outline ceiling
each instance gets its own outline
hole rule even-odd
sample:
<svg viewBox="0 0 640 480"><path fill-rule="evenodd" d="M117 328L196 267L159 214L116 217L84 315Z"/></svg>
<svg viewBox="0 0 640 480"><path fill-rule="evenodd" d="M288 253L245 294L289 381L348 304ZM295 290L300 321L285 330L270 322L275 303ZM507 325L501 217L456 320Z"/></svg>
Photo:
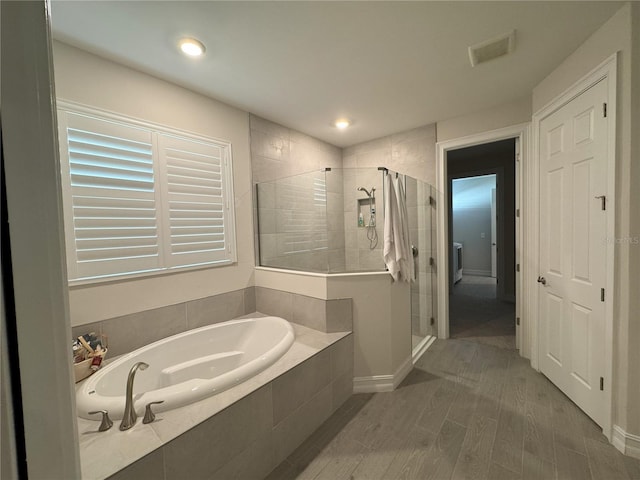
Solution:
<svg viewBox="0 0 640 480"><path fill-rule="evenodd" d="M54 38L191 89L342 147L476 111L530 95L532 89L620 7L622 3L606 1L498 2L304 2L72 1L52 0L52 24ZM471 68L466 47L516 29L516 47L514 53ZM175 46L182 36L195 36L207 46L206 56L197 59L185 58ZM354 125L342 132L331 125L339 116L352 119Z"/></svg>

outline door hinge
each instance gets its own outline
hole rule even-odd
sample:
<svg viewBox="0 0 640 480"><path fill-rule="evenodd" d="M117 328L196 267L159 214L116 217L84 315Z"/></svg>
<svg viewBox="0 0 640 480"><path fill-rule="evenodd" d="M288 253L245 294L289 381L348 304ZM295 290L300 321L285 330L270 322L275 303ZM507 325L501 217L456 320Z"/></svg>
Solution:
<svg viewBox="0 0 640 480"><path fill-rule="evenodd" d="M516 325L518 325L519 327L520 323L520 317L517 317L516 320Z"/></svg>
<svg viewBox="0 0 640 480"><path fill-rule="evenodd" d="M519 218L520 216L520 209L516 209L516 217Z"/></svg>
<svg viewBox="0 0 640 480"><path fill-rule="evenodd" d="M516 264L516 272L520 272L520 264L518 264L520 263Z"/></svg>
<svg viewBox="0 0 640 480"><path fill-rule="evenodd" d="M600 377L600 390L603 391L604 389L604 381L603 377Z"/></svg>
<svg viewBox="0 0 640 480"><path fill-rule="evenodd" d="M429 260L429 265L432 266L435 264L435 261L433 257L430 257Z"/></svg>
<svg viewBox="0 0 640 480"><path fill-rule="evenodd" d="M430 324L432 327L435 323L435 319L436 318L432 317L430 319Z"/></svg>
<svg viewBox="0 0 640 480"><path fill-rule="evenodd" d="M601 288L601 301L604 302L605 300L605 289L603 288Z"/></svg>
<svg viewBox="0 0 640 480"><path fill-rule="evenodd" d="M429 196L429 205L431 206L435 206L436 202L435 198L433 196Z"/></svg>
<svg viewBox="0 0 640 480"><path fill-rule="evenodd" d="M607 103L603 103L603 117L607 118Z"/></svg>

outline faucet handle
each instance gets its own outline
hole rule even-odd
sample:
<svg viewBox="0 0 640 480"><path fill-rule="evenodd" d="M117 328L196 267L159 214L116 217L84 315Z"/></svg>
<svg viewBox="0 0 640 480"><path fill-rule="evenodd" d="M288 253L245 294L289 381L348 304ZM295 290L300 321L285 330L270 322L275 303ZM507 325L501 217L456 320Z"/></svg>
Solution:
<svg viewBox="0 0 640 480"><path fill-rule="evenodd" d="M145 414L143 420L143 424L147 424L152 422L154 421L156 417L154 413L152 412L151 407L152 405L165 403L163 399L162 401L158 401L150 402L150 403L146 405Z"/></svg>
<svg viewBox="0 0 640 480"><path fill-rule="evenodd" d="M97 411L87 412L91 415L98 414L102 414L102 420L100 425L98 431L103 432L108 430L113 426L113 422L112 421L109 417L108 412L107 410L99 410Z"/></svg>

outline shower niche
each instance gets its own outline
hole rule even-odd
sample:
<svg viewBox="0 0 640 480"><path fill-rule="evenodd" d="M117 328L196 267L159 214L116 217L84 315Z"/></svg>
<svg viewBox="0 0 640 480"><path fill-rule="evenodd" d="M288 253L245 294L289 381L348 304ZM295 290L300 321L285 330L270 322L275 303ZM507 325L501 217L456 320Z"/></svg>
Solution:
<svg viewBox="0 0 640 480"><path fill-rule="evenodd" d="M367 198L363 198L361 199L357 199L357 205L356 209L357 215L356 221L358 226L363 228L376 226L376 202L375 198L371 199Z"/></svg>

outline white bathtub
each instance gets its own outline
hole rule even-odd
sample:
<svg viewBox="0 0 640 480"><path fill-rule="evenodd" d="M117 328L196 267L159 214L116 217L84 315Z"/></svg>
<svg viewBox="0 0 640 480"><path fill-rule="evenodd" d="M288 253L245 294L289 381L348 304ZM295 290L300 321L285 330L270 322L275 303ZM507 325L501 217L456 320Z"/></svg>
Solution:
<svg viewBox="0 0 640 480"><path fill-rule="evenodd" d="M225 390L255 375L273 364L288 351L294 341L294 332L290 323L279 317L263 317L228 321L188 331L156 342L123 356L91 376L78 389L76 395L78 416L88 419L99 420L98 415L88 415L88 411L107 410L112 419L121 419L124 411L126 384L129 371L134 364L141 361L149 364L149 368L137 371L134 384L134 407L139 416L144 414L144 407L150 402L164 400L163 404L154 406L154 411L165 411L197 401Z"/></svg>

